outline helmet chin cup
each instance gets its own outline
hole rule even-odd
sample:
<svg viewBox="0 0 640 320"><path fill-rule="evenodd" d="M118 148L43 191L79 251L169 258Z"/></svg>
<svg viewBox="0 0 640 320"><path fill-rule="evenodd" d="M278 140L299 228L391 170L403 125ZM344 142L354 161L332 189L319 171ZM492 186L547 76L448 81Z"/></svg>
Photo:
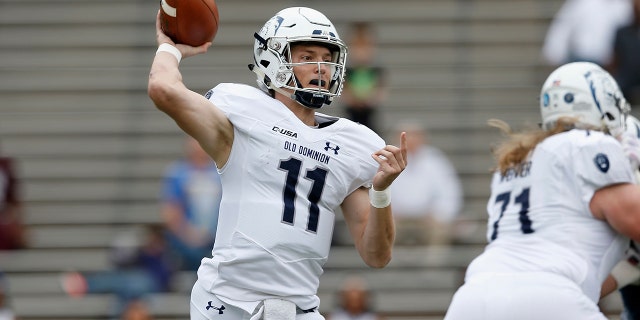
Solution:
<svg viewBox="0 0 640 320"><path fill-rule="evenodd" d="M318 93L307 92L296 90L294 96L296 101L304 106L309 108L316 109L321 108L325 104L329 105L331 102L328 97L324 94Z"/></svg>
<svg viewBox="0 0 640 320"><path fill-rule="evenodd" d="M292 81L294 82L294 86L297 88L291 98L303 106L310 108L315 109L321 108L324 104L329 105L333 100L326 94L327 90L317 89L306 89L302 86L300 81L294 76Z"/></svg>

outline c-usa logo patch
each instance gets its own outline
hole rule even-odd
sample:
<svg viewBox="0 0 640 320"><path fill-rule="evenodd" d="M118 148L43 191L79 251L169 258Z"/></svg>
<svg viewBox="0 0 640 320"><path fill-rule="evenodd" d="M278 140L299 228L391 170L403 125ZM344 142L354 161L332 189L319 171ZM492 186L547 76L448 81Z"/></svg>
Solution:
<svg viewBox="0 0 640 320"><path fill-rule="evenodd" d="M599 153L594 157L594 162L598 169L604 173L608 171L610 167L610 163L608 158L605 154L601 153Z"/></svg>

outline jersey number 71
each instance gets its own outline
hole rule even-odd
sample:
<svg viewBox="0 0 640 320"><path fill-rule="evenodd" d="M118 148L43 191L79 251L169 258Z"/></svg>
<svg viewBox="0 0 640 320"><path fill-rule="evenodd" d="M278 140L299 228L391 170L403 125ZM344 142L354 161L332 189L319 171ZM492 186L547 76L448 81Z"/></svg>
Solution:
<svg viewBox="0 0 640 320"><path fill-rule="evenodd" d="M515 196L514 200L515 204L520 205L519 216L519 220L521 225L520 230L525 234L529 234L535 231L531 228L532 223L528 215L529 211L529 198L530 188L525 188L519 195ZM498 235L498 231L499 223L508 207L511 201L511 192L505 192L497 195L495 202L497 203L501 202L502 204L500 208L500 214L497 220L493 224L493 231L491 237L491 241L495 240Z"/></svg>

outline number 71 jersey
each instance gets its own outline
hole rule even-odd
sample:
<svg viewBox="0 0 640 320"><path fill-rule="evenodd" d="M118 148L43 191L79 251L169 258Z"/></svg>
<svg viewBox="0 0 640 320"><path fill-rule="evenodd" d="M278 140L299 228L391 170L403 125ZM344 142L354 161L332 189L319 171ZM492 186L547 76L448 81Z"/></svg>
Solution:
<svg viewBox="0 0 640 320"><path fill-rule="evenodd" d="M385 145L383 140L370 129L346 119L335 118L317 114L319 128L311 128L300 121L286 106L256 88L235 84L220 84L207 97L227 115L234 127L234 141L229 159L220 172L223 185L223 193L213 259L218 265L218 278L249 290L242 293L243 299L266 292L280 296L296 296L315 295L323 265L327 259L333 232L336 211L347 196L359 187L370 186L379 165L370 156ZM298 301L300 307L311 306L309 302ZM224 265L232 264L234 268L225 269Z"/></svg>
<svg viewBox="0 0 640 320"><path fill-rule="evenodd" d="M503 175L498 172L493 175L491 194L487 206L489 217L487 228L487 239L490 243L484 254L471 264L467 274L486 271L497 272L519 272L523 271L559 273L581 285L583 289L592 299L596 299L601 284L608 272L621 257L626 241L605 221L596 219L590 211L589 205L595 191L609 185L621 183L633 183L634 179L629 163L619 143L612 137L599 132L573 129L547 138L536 147L527 161L510 169Z"/></svg>
<svg viewBox="0 0 640 320"><path fill-rule="evenodd" d="M589 211L589 203L595 191L606 186L618 183L633 182L629 163L619 143L613 138L598 131L573 130L549 137L539 144L526 161L509 169L505 174L495 173L491 184L491 196L487 204L487 210L489 214L488 237L489 242L496 240L501 235L523 235L532 234L539 230L545 232L549 241L549 230L561 230L566 223L573 223L572 228L590 225L607 225L604 221L596 220ZM558 234L559 237L565 238L567 234Z"/></svg>

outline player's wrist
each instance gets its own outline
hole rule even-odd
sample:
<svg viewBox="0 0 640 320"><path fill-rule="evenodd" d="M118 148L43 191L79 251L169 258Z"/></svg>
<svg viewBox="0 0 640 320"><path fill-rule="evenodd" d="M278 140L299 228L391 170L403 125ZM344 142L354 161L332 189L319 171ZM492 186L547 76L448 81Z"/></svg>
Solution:
<svg viewBox="0 0 640 320"><path fill-rule="evenodd" d="M378 208L384 208L389 206L391 202L391 197L389 188L379 191L374 189L374 187L369 188L369 193L370 203L373 207Z"/></svg>
<svg viewBox="0 0 640 320"><path fill-rule="evenodd" d="M160 44L156 52L156 54L160 52L166 52L172 55L176 58L179 64L182 58L182 53L174 45L165 42L165 43Z"/></svg>

